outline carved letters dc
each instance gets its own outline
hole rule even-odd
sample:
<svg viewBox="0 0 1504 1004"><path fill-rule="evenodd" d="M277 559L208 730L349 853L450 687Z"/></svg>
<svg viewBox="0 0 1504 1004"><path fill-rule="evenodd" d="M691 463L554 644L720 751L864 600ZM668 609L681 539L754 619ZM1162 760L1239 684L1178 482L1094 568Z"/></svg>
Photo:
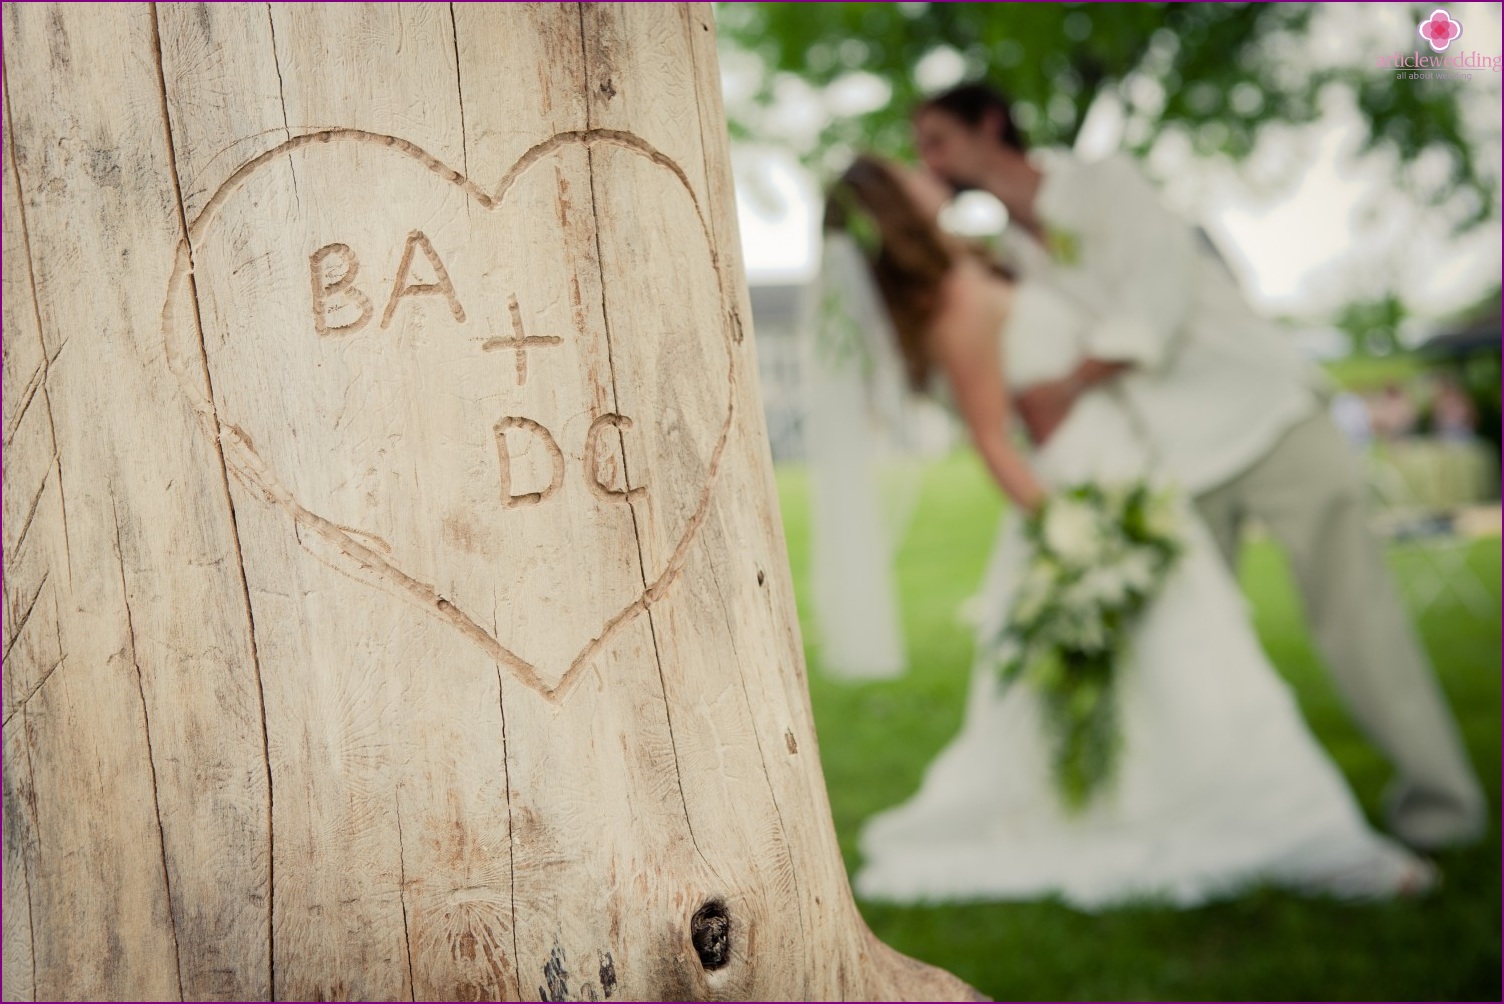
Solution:
<svg viewBox="0 0 1504 1004"><path fill-rule="evenodd" d="M500 464L501 498L506 509L538 505L556 495L565 475L565 458L553 435L542 424L522 416L504 416L493 426ZM309 258L313 324L320 338L349 335L366 327L376 314L371 297L357 284L360 266L354 250L344 243L332 243L316 249ZM379 328L388 329L402 299L422 296L443 298L455 322L464 323L467 318L447 269L428 237L416 229L408 235L393 284L381 313ZM646 489L642 486L617 489L600 479L601 434L611 428L630 429L633 421L623 414L607 413L595 418L587 432L583 453L585 480L594 494L603 500L623 502L639 497ZM513 494L511 460L507 437L509 430L532 436L542 444L552 463L549 483L542 491ZM515 354L517 385L525 384L528 376L528 349L562 344L557 335L526 335L520 307L515 295L508 297L512 334L488 339L481 346L484 351L512 350ZM436 279L426 283L412 279L412 266L416 252L422 252ZM353 318L337 325L329 323L331 310L348 317L353 307Z"/></svg>

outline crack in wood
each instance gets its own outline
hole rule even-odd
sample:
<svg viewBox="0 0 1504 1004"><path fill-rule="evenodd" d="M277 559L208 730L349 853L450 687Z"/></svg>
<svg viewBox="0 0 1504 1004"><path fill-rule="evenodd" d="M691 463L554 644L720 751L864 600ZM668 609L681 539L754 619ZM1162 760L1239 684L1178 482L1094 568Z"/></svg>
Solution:
<svg viewBox="0 0 1504 1004"><path fill-rule="evenodd" d="M509 907L513 953L512 959L516 985L520 992L522 977L517 935L516 874L513 805L505 710L504 685L500 663L496 663L498 690L498 707L501 721L502 737L503 778L506 798L508 827L507 836L509 888Z"/></svg>
<svg viewBox="0 0 1504 1004"><path fill-rule="evenodd" d="M38 366L21 392L23 400L18 407L18 411L5 430L3 440L3 445L8 448L11 444L40 386L47 362Z"/></svg>
<svg viewBox="0 0 1504 1004"><path fill-rule="evenodd" d="M60 656L38 681L31 686L12 706L11 710L6 714L0 726L8 725L15 715L23 710L29 702L41 689L65 660L66 656Z"/></svg>
<svg viewBox="0 0 1504 1004"><path fill-rule="evenodd" d="M416 1001L416 989L413 965L407 894L407 885L405 869L405 848L403 840L400 803L401 799L400 785L394 797L394 810L399 850L399 899L402 910L404 945L406 956L409 983L410 1001Z"/></svg>
<svg viewBox="0 0 1504 1004"><path fill-rule="evenodd" d="M137 652L135 631L126 577L117 502L112 493L111 500L112 516L115 529L115 553L119 567L122 602L125 612L130 661L134 668L141 708L143 731L152 792L153 811L158 830L160 855L169 926L172 935L179 1000L185 1000L182 975L182 961L176 921L176 907L173 900L171 874L165 843L165 831L162 821L158 784L148 705L144 692L144 680Z"/></svg>
<svg viewBox="0 0 1504 1004"><path fill-rule="evenodd" d="M699 844L690 814L672 713L655 619L648 609L647 619L672 757L674 762L674 772L687 832L697 854L708 867L714 869ZM593 151L587 147L587 172L590 184L592 223L600 281L602 318L605 331L608 369L610 374L613 411L619 411L620 406L612 348L610 316L607 301L604 251L601 244L601 222ZM628 508L631 518L640 571L646 596L648 588L646 561L636 507L628 496ZM585 4L577 6L580 20L582 65L588 67L592 64L587 43L589 32L586 23ZM617 439L623 468L622 472L624 485L631 485L624 442L618 428ZM587 131L591 123L592 103L586 74L585 103ZM706 229L706 239L713 258L715 254L713 238L706 219L702 214L701 223ZM733 386L729 392L727 414L729 420L734 402L734 368L731 376ZM678 175L693 197L686 174L675 164ZM685 533L683 541L687 543L698 535L698 523L694 533ZM729 431L729 425L717 447L717 455Z"/></svg>
<svg viewBox="0 0 1504 1004"><path fill-rule="evenodd" d="M229 468L220 436L210 436L219 463L220 479L241 586L241 596L246 619L248 646L255 680L262 741L263 771L266 786L267 868L267 961L268 997L276 1000L275 901L275 839L274 786L271 766L265 692L261 668L255 621L234 501L229 485ZM168 350L167 363L192 403L194 392L203 394L213 407L213 388L204 339L201 309L196 280L192 270L192 231L187 221L168 99L163 50L157 4L153 2L150 6L153 50L156 65L162 120L178 222L182 233L172 275L177 276L177 267L182 261L188 264L188 289L193 309L194 330L197 334L197 357L202 388L195 384L190 393L186 370L173 364L183 361L170 355L175 343L164 337L164 350ZM173 293L170 279L168 305L172 304ZM168 306L164 307L164 323L169 314Z"/></svg>
<svg viewBox="0 0 1504 1004"><path fill-rule="evenodd" d="M12 626L11 635L5 645L3 658L0 658L0 662L8 662L12 651L18 642L47 583L51 570L44 570L43 574L24 611L21 615L19 623Z"/></svg>
<svg viewBox="0 0 1504 1004"><path fill-rule="evenodd" d="M685 28L688 49L695 76L699 76L700 70L693 30L694 15L688 6L680 7L681 23ZM740 345L744 339L744 331L738 305L734 299L722 304L734 343ZM706 119L701 87L693 87L697 118L701 129L702 151L710 150L716 141L705 136ZM710 160L708 156L702 156L703 179L707 195L714 190L710 176ZM714 216L707 221L711 231L711 246L720 254L721 245L716 239ZM729 256L738 253L735 239L725 252ZM714 128L723 128L724 116ZM717 268L723 267L718 261Z"/></svg>
<svg viewBox="0 0 1504 1004"><path fill-rule="evenodd" d="M8 566L22 548L32 526L40 501L49 481L53 468L58 459L58 453L54 451L51 461L30 503L26 514L24 518L22 528L15 542L6 556Z"/></svg>
<svg viewBox="0 0 1504 1004"><path fill-rule="evenodd" d="M447 5L451 24L451 37L455 60L456 82L456 92L460 122L462 165L467 177L469 173L468 156L468 136L465 117L460 55L459 54L457 25L455 19L454 4L451 2Z"/></svg>
<svg viewBox="0 0 1504 1004"><path fill-rule="evenodd" d="M31 996L31 1000L40 1000L42 996L37 989L36 930L36 908L31 881L32 861L28 859L40 852L41 842L37 826L36 796L29 715L25 714L25 701L15 709L21 712L22 718L20 742L25 761L25 788L20 793L26 805L22 815L32 849L31 855L24 847L18 849L27 909ZM13 825L21 825L8 820Z"/></svg>
<svg viewBox="0 0 1504 1004"><path fill-rule="evenodd" d="M292 138L287 111L283 77L280 65L280 56L278 52L274 18L272 6L269 0L266 4L273 65L278 78L278 92L283 121L283 132L287 138ZM289 154L288 163L295 203L301 217L302 209L295 168L291 155Z"/></svg>
<svg viewBox="0 0 1504 1004"><path fill-rule="evenodd" d="M42 355L40 388L47 418L50 443L57 469L60 500L60 514L65 552L65 566L70 587L72 583L71 548L67 520L67 502L63 492L60 453L48 384L51 364L56 354L49 354L43 330L36 280L35 265L25 205L24 191L14 140L14 118L8 83L3 83L3 90L7 135L11 140L8 144L8 164L15 186L17 209L27 270L27 280L37 341ZM62 346L67 340L66 336L57 351L60 355Z"/></svg>

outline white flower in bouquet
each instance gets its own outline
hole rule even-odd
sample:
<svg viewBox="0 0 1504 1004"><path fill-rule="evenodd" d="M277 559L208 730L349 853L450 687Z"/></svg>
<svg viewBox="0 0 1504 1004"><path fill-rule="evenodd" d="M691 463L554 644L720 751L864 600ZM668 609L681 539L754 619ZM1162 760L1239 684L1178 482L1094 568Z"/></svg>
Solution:
<svg viewBox="0 0 1504 1004"><path fill-rule="evenodd" d="M1125 593L1130 591L1141 593L1147 591L1156 584L1157 574L1154 562L1150 555L1141 550L1135 550L1125 555L1114 567L1115 574L1123 584Z"/></svg>
<svg viewBox="0 0 1504 1004"><path fill-rule="evenodd" d="M1050 644L1073 652L1096 652L1105 649L1109 639L1103 620L1103 608L1087 596L1078 580L1061 593L1057 599L1052 615L1044 624L1044 639Z"/></svg>
<svg viewBox="0 0 1504 1004"><path fill-rule="evenodd" d="M1155 537L1170 539L1179 539L1181 529L1180 516L1174 496L1171 492L1162 491L1150 495L1144 511L1144 524L1147 531Z"/></svg>
<svg viewBox="0 0 1504 1004"><path fill-rule="evenodd" d="M1103 510L1112 513L1121 513L1126 508L1128 501L1137 489L1137 483L1107 483L1099 486Z"/></svg>
<svg viewBox="0 0 1504 1004"><path fill-rule="evenodd" d="M1035 560L1030 566L1020 586L1012 614L1014 621L1022 623L1033 622L1053 599L1059 577L1058 567L1053 562L1046 560Z"/></svg>
<svg viewBox="0 0 1504 1004"><path fill-rule="evenodd" d="M1100 611L1095 608L1081 612L1074 620L1074 638L1071 647L1076 651L1084 653L1100 653L1108 650L1112 641L1100 615Z"/></svg>
<svg viewBox="0 0 1504 1004"><path fill-rule="evenodd" d="M1060 592L1059 602L1071 617L1082 618L1094 613L1101 603L1095 591L1091 572L1087 572Z"/></svg>
<svg viewBox="0 0 1504 1004"><path fill-rule="evenodd" d="M1122 601L1134 586L1133 580L1123 567L1126 559L1120 558L1113 562L1093 568L1086 572L1080 583L1083 596L1091 602L1103 605L1112 606Z"/></svg>
<svg viewBox="0 0 1504 1004"><path fill-rule="evenodd" d="M1091 505L1068 498L1056 498L1046 507L1040 534L1046 546L1064 561L1079 566L1091 563L1098 555L1104 543L1104 537L1097 512Z"/></svg>

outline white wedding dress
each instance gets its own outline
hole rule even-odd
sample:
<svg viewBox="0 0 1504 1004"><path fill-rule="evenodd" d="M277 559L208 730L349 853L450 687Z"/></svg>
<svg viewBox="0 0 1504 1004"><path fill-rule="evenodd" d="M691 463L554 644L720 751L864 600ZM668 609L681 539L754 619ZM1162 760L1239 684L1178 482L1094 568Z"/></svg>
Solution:
<svg viewBox="0 0 1504 1004"><path fill-rule="evenodd" d="M869 820L859 840L864 862L854 882L865 899L907 903L1057 896L1083 910L1144 898L1191 906L1254 884L1269 883L1344 897L1377 897L1424 885L1433 878L1429 865L1370 829L1342 776L1310 733L1288 686L1270 665L1256 638L1243 597L1200 523L1186 511L1190 545L1135 632L1116 694L1123 741L1114 780L1083 810L1070 814L1056 798L1038 702L1025 683L1002 688L984 659L977 660L962 730L928 768L917 795ZM1035 471L1052 486L1151 473L1152 457L1122 401L1108 389L1083 395L1059 430L1034 457ZM1005 372L1013 387L1061 376L1077 363L1084 318L1049 288L1019 285L1004 339ZM980 596L979 646L1002 625L1027 547L1015 520L1005 515Z"/></svg>

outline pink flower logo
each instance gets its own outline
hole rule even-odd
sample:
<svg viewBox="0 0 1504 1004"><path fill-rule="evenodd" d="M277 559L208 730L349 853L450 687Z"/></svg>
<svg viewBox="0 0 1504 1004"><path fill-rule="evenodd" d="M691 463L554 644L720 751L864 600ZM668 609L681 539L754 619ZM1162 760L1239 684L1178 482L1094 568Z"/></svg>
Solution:
<svg viewBox="0 0 1504 1004"><path fill-rule="evenodd" d="M1433 50L1439 52L1446 50L1451 42L1462 34L1462 24L1451 18L1445 10L1435 9L1429 18L1421 22L1418 27L1419 34L1428 41Z"/></svg>

